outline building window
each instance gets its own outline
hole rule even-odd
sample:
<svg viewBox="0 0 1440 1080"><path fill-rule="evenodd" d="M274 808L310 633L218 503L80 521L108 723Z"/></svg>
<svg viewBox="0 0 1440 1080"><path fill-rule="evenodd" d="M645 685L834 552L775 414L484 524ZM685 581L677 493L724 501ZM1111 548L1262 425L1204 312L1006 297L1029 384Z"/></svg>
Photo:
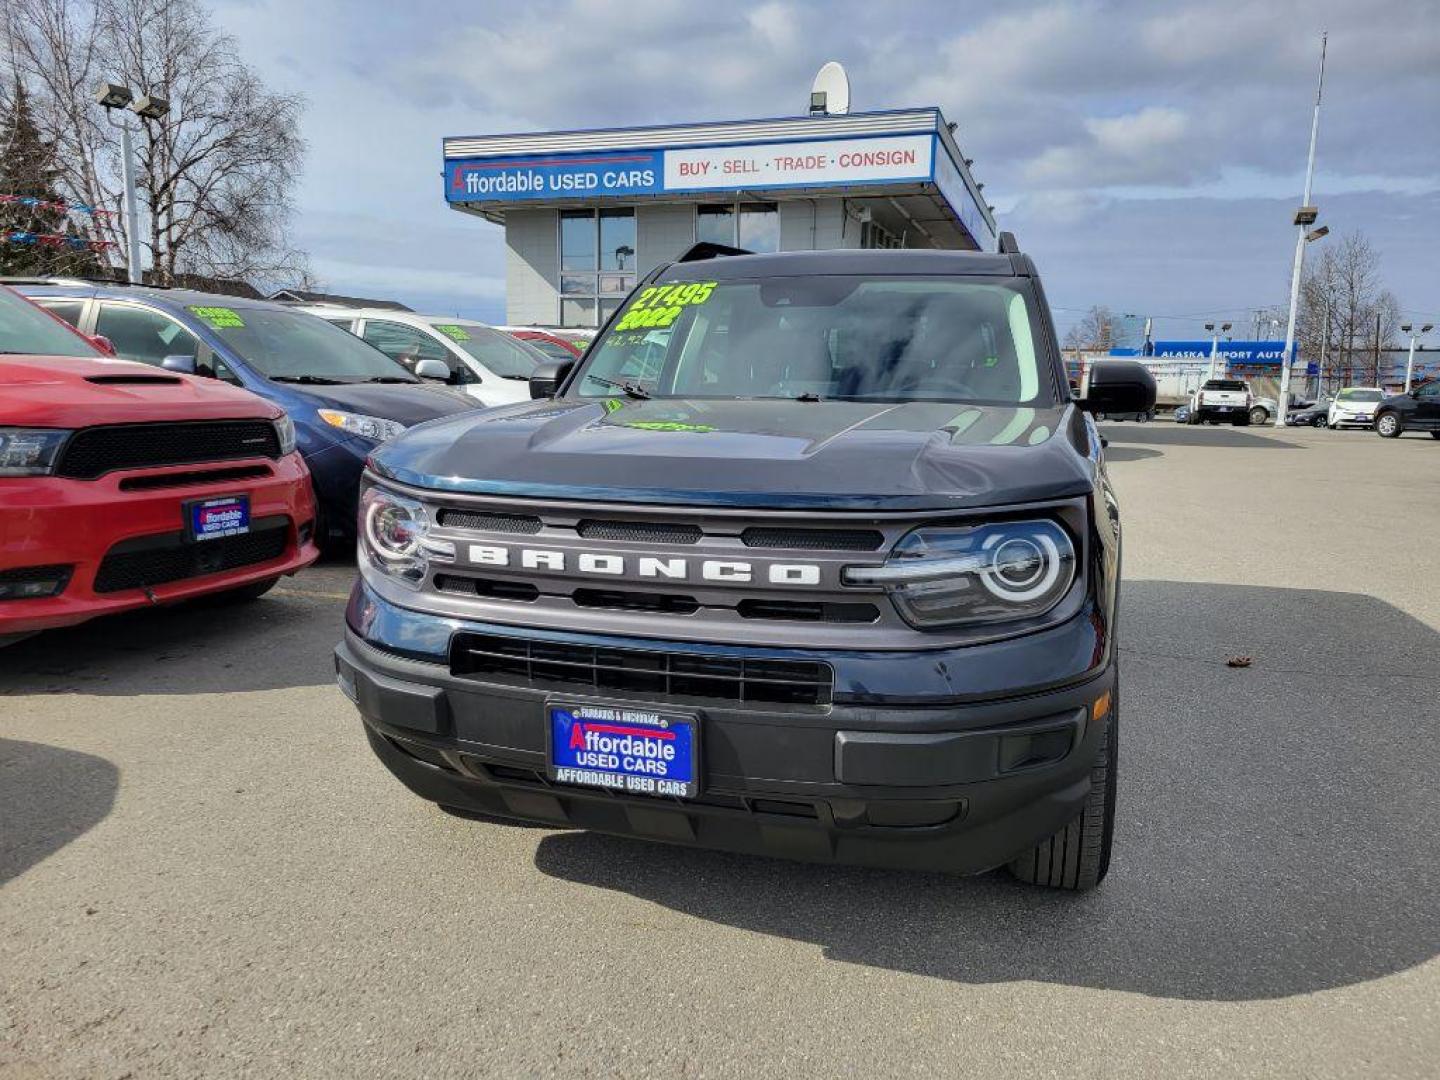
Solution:
<svg viewBox="0 0 1440 1080"><path fill-rule="evenodd" d="M696 240L702 242L709 242L756 252L774 252L779 250L780 233L778 207L773 203L746 203L738 206L724 205L704 205L697 207L696 228Z"/></svg>
<svg viewBox="0 0 1440 1080"><path fill-rule="evenodd" d="M636 283L637 237L635 213L633 207L561 211L560 223L561 301L560 323L565 326L597 326L614 311Z"/></svg>

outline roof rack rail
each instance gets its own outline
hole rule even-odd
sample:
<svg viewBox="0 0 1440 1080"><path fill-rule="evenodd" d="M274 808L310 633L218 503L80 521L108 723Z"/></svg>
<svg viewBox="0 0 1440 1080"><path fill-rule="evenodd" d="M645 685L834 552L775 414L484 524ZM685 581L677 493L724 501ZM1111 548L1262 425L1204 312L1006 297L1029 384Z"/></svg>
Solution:
<svg viewBox="0 0 1440 1080"><path fill-rule="evenodd" d="M748 250L706 241L696 243L676 258L675 263L682 263L700 261L720 257L755 254Z"/></svg>
<svg viewBox="0 0 1440 1080"><path fill-rule="evenodd" d="M1021 254L1018 242L1014 233L1010 231L1001 231L998 237L998 251L1002 254Z"/></svg>

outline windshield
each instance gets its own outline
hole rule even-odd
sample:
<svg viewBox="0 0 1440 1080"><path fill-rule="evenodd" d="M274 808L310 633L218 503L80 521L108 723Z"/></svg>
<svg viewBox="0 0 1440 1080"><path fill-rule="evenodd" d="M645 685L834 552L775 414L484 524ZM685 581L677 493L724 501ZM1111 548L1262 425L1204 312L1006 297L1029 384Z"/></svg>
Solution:
<svg viewBox="0 0 1440 1080"><path fill-rule="evenodd" d="M1341 390L1337 396L1337 400L1342 401L1365 402L1380 402L1384 396L1381 390L1375 389L1362 389L1350 388Z"/></svg>
<svg viewBox="0 0 1440 1080"><path fill-rule="evenodd" d="M475 324L457 324L431 323L433 329L444 335L495 375L512 379L528 379L533 369L544 357L526 344L492 328Z"/></svg>
<svg viewBox="0 0 1440 1080"><path fill-rule="evenodd" d="M100 352L58 320L4 287L0 287L0 354L21 354L78 357L99 357Z"/></svg>
<svg viewBox="0 0 1440 1080"><path fill-rule="evenodd" d="M1221 391L1243 391L1247 388L1244 382L1236 380L1209 380L1204 384L1203 389Z"/></svg>
<svg viewBox="0 0 1440 1080"><path fill-rule="evenodd" d="M318 317L300 312L254 307L192 307L188 309L205 323L246 361L267 378L282 380L353 382L381 381L412 382L419 381L375 347Z"/></svg>
<svg viewBox="0 0 1440 1080"><path fill-rule="evenodd" d="M1038 320L1028 281L1005 278L928 278L834 275L712 281L666 281L638 290L592 349L574 391L584 397L608 396L618 387L657 397L718 398L818 398L891 401L938 400L1001 404L1054 403L1054 388L1037 355Z"/></svg>

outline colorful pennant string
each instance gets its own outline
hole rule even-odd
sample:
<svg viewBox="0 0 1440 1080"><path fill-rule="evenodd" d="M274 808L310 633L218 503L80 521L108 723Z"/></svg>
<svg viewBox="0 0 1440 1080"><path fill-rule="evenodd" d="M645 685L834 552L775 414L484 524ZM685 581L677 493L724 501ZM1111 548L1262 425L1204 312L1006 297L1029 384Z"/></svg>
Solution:
<svg viewBox="0 0 1440 1080"><path fill-rule="evenodd" d="M79 213L89 215L98 219L108 219L116 214L112 211L76 202L68 202L64 200L43 200L33 196L0 193L0 204L16 204L37 211L63 213Z"/></svg>
<svg viewBox="0 0 1440 1080"><path fill-rule="evenodd" d="M25 231L0 231L0 241L25 246L40 246L53 249L67 248L77 251L85 251L102 252L116 244L112 241L54 234L42 234Z"/></svg>

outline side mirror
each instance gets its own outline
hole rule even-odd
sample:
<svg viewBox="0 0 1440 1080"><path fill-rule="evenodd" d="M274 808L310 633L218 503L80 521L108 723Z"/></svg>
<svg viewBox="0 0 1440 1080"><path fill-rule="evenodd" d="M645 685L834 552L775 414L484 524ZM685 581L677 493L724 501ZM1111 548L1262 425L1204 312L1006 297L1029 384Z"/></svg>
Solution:
<svg viewBox="0 0 1440 1080"><path fill-rule="evenodd" d="M529 378L530 395L532 399L554 398L558 388L568 377L574 365L574 360L547 360L536 365Z"/></svg>
<svg viewBox="0 0 1440 1080"><path fill-rule="evenodd" d="M192 375L196 373L196 357L192 355L177 354L168 356L162 360L161 367L166 370L178 373Z"/></svg>
<svg viewBox="0 0 1440 1080"><path fill-rule="evenodd" d="M111 357L116 357L118 354L113 344L108 337L98 334L88 336L90 341L99 351Z"/></svg>
<svg viewBox="0 0 1440 1080"><path fill-rule="evenodd" d="M1153 375L1142 363L1125 360L1104 360L1095 363L1089 369L1086 389L1079 403L1081 408L1092 413L1129 413L1148 412L1154 409L1157 390Z"/></svg>
<svg viewBox="0 0 1440 1080"><path fill-rule="evenodd" d="M451 371L447 364L440 360L432 357L428 357L419 360L414 366L414 374L420 378L448 382L451 377Z"/></svg>

